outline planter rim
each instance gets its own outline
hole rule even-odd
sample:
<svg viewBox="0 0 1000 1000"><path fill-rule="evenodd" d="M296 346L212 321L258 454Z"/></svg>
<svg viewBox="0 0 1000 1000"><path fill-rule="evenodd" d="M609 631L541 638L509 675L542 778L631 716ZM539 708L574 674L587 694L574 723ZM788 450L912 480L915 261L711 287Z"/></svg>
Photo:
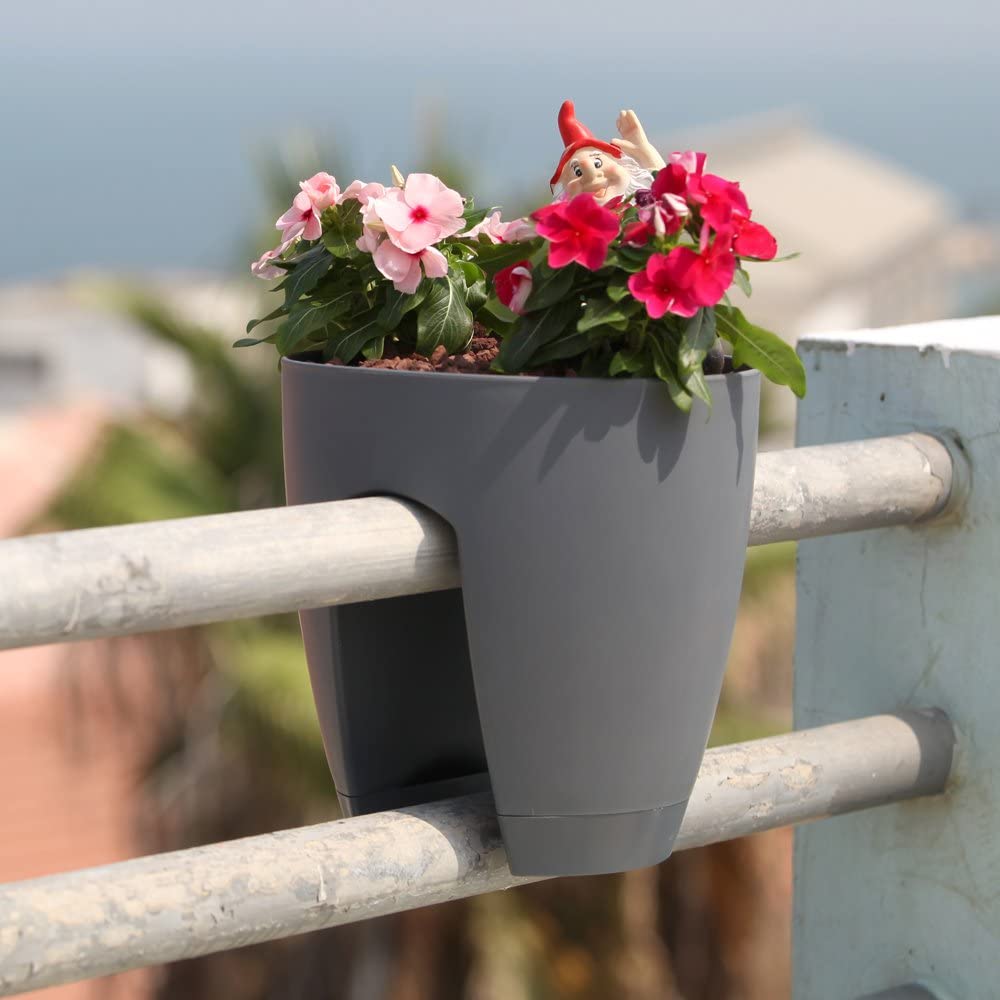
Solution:
<svg viewBox="0 0 1000 1000"><path fill-rule="evenodd" d="M391 369L367 368L344 365L332 365L311 361L299 360L285 356L280 359L281 366L293 366L307 368L329 369L333 371L353 372L361 376L401 376L418 377L424 380L439 379L452 379L487 381L494 385L509 382L515 384L547 383L592 385L596 383L605 384L618 384L624 386L640 384L663 384L659 379L651 377L637 378L567 376L511 375L500 373L434 372ZM753 368L742 371L716 374L708 374L704 376L709 383L720 382L733 377L752 378L761 376L759 370Z"/></svg>

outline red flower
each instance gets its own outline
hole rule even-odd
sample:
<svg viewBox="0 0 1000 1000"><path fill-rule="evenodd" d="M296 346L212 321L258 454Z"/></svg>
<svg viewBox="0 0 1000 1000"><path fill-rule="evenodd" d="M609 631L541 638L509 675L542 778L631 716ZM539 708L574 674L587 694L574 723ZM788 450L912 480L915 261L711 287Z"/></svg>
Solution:
<svg viewBox="0 0 1000 1000"><path fill-rule="evenodd" d="M523 314L525 302L532 289L533 281L531 273L531 263L527 260L523 260L498 271L495 275L493 281L497 297L503 305L519 315Z"/></svg>
<svg viewBox="0 0 1000 1000"><path fill-rule="evenodd" d="M702 218L718 233L730 231L735 217L749 219L750 211L746 198L738 184L716 175L708 174L699 178L691 186L688 193L689 200L701 207Z"/></svg>
<svg viewBox="0 0 1000 1000"><path fill-rule="evenodd" d="M687 247L676 247L667 254L654 254L648 260L644 271L632 275L628 283L631 294L645 305L650 318L659 319L667 312L686 317L693 316L699 308L713 306L719 302L732 282L737 262L727 240L717 238L713 244L700 254Z"/></svg>
<svg viewBox="0 0 1000 1000"><path fill-rule="evenodd" d="M773 259L777 252L777 243L773 236L764 226L751 221L752 214L745 195L738 184L716 175L709 174L701 176L690 175L687 193L690 201L700 207L702 219L717 233L731 235L735 252L739 255L764 260ZM662 171L654 182L654 191L661 175Z"/></svg>
<svg viewBox="0 0 1000 1000"><path fill-rule="evenodd" d="M642 221L636 221L626 226L622 238L623 243L628 246L639 247L644 246L649 240L654 233L653 227L647 223Z"/></svg>
<svg viewBox="0 0 1000 1000"><path fill-rule="evenodd" d="M752 221L748 218L737 218L734 223L734 239L733 248L739 256L764 260L771 260L777 255L777 243L775 237L762 225Z"/></svg>
<svg viewBox="0 0 1000 1000"><path fill-rule="evenodd" d="M665 195L687 196L689 188L696 186L702 175L706 157L706 153L687 151L672 153L666 165L658 172L651 189L654 196L660 198Z"/></svg>
<svg viewBox="0 0 1000 1000"><path fill-rule="evenodd" d="M615 213L598 204L592 194L583 193L568 201L559 201L538 210L532 214L538 233L550 241L548 263L553 268L563 267L574 261L591 270L597 270L604 265L610 243L619 233L620 220Z"/></svg>

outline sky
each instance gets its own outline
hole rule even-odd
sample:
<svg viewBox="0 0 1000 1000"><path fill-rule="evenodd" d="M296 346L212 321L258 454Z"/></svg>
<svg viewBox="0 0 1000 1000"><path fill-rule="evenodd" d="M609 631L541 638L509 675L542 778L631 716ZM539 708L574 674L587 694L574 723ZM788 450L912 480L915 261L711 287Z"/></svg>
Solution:
<svg viewBox="0 0 1000 1000"><path fill-rule="evenodd" d="M618 108L635 107L650 135L661 136L781 109L795 109L832 134L865 147L949 189L972 216L1000 215L1000 72L994 50L1000 31L1000 5L976 0L841 0L837 5L791 0L681 4L669 0L633 0L602 13L594 4L517 0L502 3L323 3L288 0L280 6L245 0L88 0L49 0L33 4L4 4L0 25L0 282L52 277L80 268L222 270L244 269L248 239L267 225L259 172L262 157L292 158L308 136L334 151L353 175L387 181L390 162L407 171L421 169L431 116L439 120L443 143L471 168L479 204L497 204L517 193L545 200L547 180L561 150L554 118L562 99L574 98L580 118L599 134L611 136Z"/></svg>

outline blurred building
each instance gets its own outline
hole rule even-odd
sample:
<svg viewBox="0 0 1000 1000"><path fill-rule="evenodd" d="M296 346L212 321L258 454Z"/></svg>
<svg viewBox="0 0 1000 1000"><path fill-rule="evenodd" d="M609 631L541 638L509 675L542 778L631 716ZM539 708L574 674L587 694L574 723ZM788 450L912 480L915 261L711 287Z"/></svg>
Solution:
<svg viewBox="0 0 1000 1000"><path fill-rule="evenodd" d="M114 303L123 286L97 275L0 287L0 416L85 398L97 400L116 415L151 407L169 415L178 415L190 402L193 391L191 373L181 353L152 337ZM142 288L157 295L183 318L236 339L255 310L255 301L247 283L180 274L168 277L153 276L142 281Z"/></svg>
<svg viewBox="0 0 1000 1000"><path fill-rule="evenodd" d="M121 860L146 852L140 834L141 801L136 790L151 754L162 692L157 690L157 669L151 644L141 637L122 641L53 645L0 651L0 672L4 679L0 697L0 883ZM0 538L23 533L45 510L80 465L88 460L98 442L108 414L97 405L81 404L41 408L0 419ZM92 980L29 994L47 1000L146 1000L154 994L156 970L139 970L109 978Z"/></svg>
<svg viewBox="0 0 1000 1000"><path fill-rule="evenodd" d="M740 181L756 218L778 237L780 255L798 251L801 256L786 262L749 265L753 287L751 319L793 341L802 333L876 327L944 318L959 313L962 277L995 259L996 248L987 230L962 223L959 209L948 192L861 148L833 138L791 114L755 118L670 139L660 149L695 148L707 151L709 171Z"/></svg>

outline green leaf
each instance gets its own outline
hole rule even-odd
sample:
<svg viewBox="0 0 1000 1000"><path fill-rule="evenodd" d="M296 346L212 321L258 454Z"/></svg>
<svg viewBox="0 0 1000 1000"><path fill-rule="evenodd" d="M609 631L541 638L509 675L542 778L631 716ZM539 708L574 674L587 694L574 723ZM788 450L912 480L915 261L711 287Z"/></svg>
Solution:
<svg viewBox="0 0 1000 1000"><path fill-rule="evenodd" d="M365 357L370 360L382 358L384 353L384 345L385 337L381 336L366 345L362 352Z"/></svg>
<svg viewBox="0 0 1000 1000"><path fill-rule="evenodd" d="M521 317L502 304L496 297L495 292L491 292L486 301L477 313L476 318L494 333L500 336L509 335L520 321Z"/></svg>
<svg viewBox="0 0 1000 1000"><path fill-rule="evenodd" d="M476 245L477 262L491 281L497 272L507 267L529 259L532 255L533 249L541 245L540 237L526 242L506 244L494 244L484 241Z"/></svg>
<svg viewBox="0 0 1000 1000"><path fill-rule="evenodd" d="M584 334L574 331L570 328L565 334L556 338L537 352L531 360L532 366L540 366L554 361L577 356L585 352L589 346L589 338Z"/></svg>
<svg viewBox="0 0 1000 1000"><path fill-rule="evenodd" d="M294 268L283 284L285 295L285 306L289 307L305 294L311 291L329 270L333 261L324 246L320 244L308 251L297 260Z"/></svg>
<svg viewBox="0 0 1000 1000"><path fill-rule="evenodd" d="M467 286L466 291L466 306L474 313L478 312L486 303L489 296L485 279L472 285Z"/></svg>
<svg viewBox="0 0 1000 1000"><path fill-rule="evenodd" d="M335 298L323 303L305 301L298 304L276 333L276 345L280 354L284 356L294 353L309 339L311 334L318 330L323 329L339 316L345 315L350 311L353 292L345 291Z"/></svg>
<svg viewBox="0 0 1000 1000"><path fill-rule="evenodd" d="M276 331L265 338L253 338L247 337L236 340L232 345L233 348L238 348L258 345L262 343L272 343L277 335Z"/></svg>
<svg viewBox="0 0 1000 1000"><path fill-rule="evenodd" d="M329 338L323 354L328 358L337 357L342 361L349 364L360 352L370 344L384 337L385 331L375 319L371 319L359 327L335 335Z"/></svg>
<svg viewBox="0 0 1000 1000"><path fill-rule="evenodd" d="M432 281L425 299L417 312L417 352L429 356L438 345L444 345L449 354L459 351L467 344L472 332L473 317L465 302L462 287L450 275L446 278Z"/></svg>
<svg viewBox="0 0 1000 1000"><path fill-rule="evenodd" d="M459 260L454 260L451 265L457 270L462 273L466 283L469 287L481 281L485 281L485 273L481 267L473 261Z"/></svg>
<svg viewBox="0 0 1000 1000"><path fill-rule="evenodd" d="M695 372L701 372L703 360L717 338L715 314L712 309L702 308L692 317L686 321L682 329L678 351L678 370L685 383L689 375Z"/></svg>
<svg viewBox="0 0 1000 1000"><path fill-rule="evenodd" d="M532 289L524 305L525 312L533 312L545 309L567 297L571 290L578 271L575 265L554 269L543 263L532 269Z"/></svg>
<svg viewBox="0 0 1000 1000"><path fill-rule="evenodd" d="M608 326L623 333L628 327L630 318L637 310L633 306L638 307L640 303L616 303L603 298L590 298L587 302L584 311L577 323L577 330L582 333L599 326Z"/></svg>
<svg viewBox="0 0 1000 1000"><path fill-rule="evenodd" d="M779 263L795 259L802 255L800 251L795 251L781 256L768 259L750 257L746 256L741 257L741 259L755 264L760 263ZM274 264L281 266L278 261L273 261Z"/></svg>
<svg viewBox="0 0 1000 1000"><path fill-rule="evenodd" d="M721 335L733 345L733 364L737 367L748 365L757 369L766 377L775 383L789 386L798 397L804 397L806 390L806 375L804 366L792 347L775 334L749 322L738 308L716 305L715 310Z"/></svg>
<svg viewBox="0 0 1000 1000"><path fill-rule="evenodd" d="M606 289L606 293L611 302L618 303L629 295L628 280L628 276L617 272L609 281Z"/></svg>
<svg viewBox="0 0 1000 1000"><path fill-rule="evenodd" d="M524 370L541 349L567 332L567 327L575 321L579 308L578 303L571 299L558 302L546 309L523 316L512 334L503 340L498 360L503 370L511 373Z"/></svg>
<svg viewBox="0 0 1000 1000"><path fill-rule="evenodd" d="M641 249L623 246L610 249L605 266L609 266L622 269L630 274L639 272L643 270L650 255L649 251Z"/></svg>
<svg viewBox="0 0 1000 1000"><path fill-rule="evenodd" d="M465 221L464 230L471 229L480 223L496 209L475 209L474 200L470 198L466 203L462 216Z"/></svg>
<svg viewBox="0 0 1000 1000"><path fill-rule="evenodd" d="M328 252L335 257L345 258L357 253L356 240L361 236L361 203L353 199L344 202L339 206L331 206L324 211L321 217L323 229L322 241Z"/></svg>
<svg viewBox="0 0 1000 1000"><path fill-rule="evenodd" d="M487 287L485 273L477 264L471 261L458 260L451 263L453 267L464 283L464 296L466 304L473 313L477 312L486 302L489 294Z"/></svg>
<svg viewBox="0 0 1000 1000"><path fill-rule="evenodd" d="M397 328L404 315L419 306L426 296L430 285L429 281L423 280L414 293L410 294L397 291L393 288L388 288L386 294L386 302L378 314L377 319L387 333Z"/></svg>
<svg viewBox="0 0 1000 1000"><path fill-rule="evenodd" d="M693 403L692 396L687 392L678 379L674 366L663 345L654 334L648 338L652 351L654 372L657 378L664 382L673 402L682 412L689 413Z"/></svg>
<svg viewBox="0 0 1000 1000"><path fill-rule="evenodd" d="M285 305L281 305L266 316L259 319L250 320L245 328L248 335L255 327L264 323L287 315L288 310Z"/></svg>
<svg viewBox="0 0 1000 1000"><path fill-rule="evenodd" d="M504 323L516 323L520 321L520 316L512 311L499 300L494 292L491 292L484 306L484 310L492 315Z"/></svg>
<svg viewBox="0 0 1000 1000"><path fill-rule="evenodd" d="M705 403L711 412L712 404L712 397L703 373L703 360L717 338L715 313L711 309L703 308L685 322L681 330L677 344L677 374L685 390Z"/></svg>
<svg viewBox="0 0 1000 1000"><path fill-rule="evenodd" d="M624 349L616 352L609 365L609 375L614 376L625 374L629 374L634 376L647 377L654 374L652 362L644 350L636 349L630 350Z"/></svg>
<svg viewBox="0 0 1000 1000"><path fill-rule="evenodd" d="M693 396L702 400L711 412L713 404L712 396L704 375L702 371L699 369L688 374L683 383L685 389Z"/></svg>
<svg viewBox="0 0 1000 1000"><path fill-rule="evenodd" d="M734 277L734 282L747 297L752 296L752 289L748 273L742 267L738 267L735 272Z"/></svg>

